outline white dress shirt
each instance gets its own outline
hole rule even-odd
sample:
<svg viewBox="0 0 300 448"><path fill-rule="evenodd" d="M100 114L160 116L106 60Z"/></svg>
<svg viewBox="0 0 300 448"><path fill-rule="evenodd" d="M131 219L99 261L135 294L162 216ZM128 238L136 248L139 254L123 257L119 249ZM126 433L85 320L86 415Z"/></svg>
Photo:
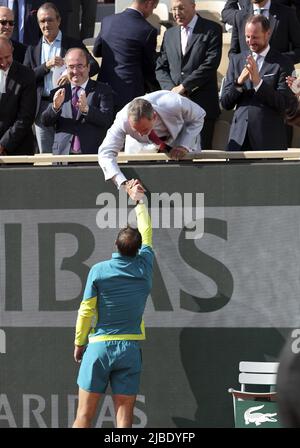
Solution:
<svg viewBox="0 0 300 448"><path fill-rule="evenodd" d="M259 14L259 10L263 9L262 13L261 14L265 16L265 17L269 19L269 15L270 15L269 11L271 4L271 0L269 0L261 9L258 5L254 4L253 5L253 14L255 15Z"/></svg>
<svg viewBox="0 0 300 448"><path fill-rule="evenodd" d="M181 44L182 54L185 55L187 45L193 32L193 30L198 19L198 16L195 14L191 21L185 26L187 27L181 26Z"/></svg>

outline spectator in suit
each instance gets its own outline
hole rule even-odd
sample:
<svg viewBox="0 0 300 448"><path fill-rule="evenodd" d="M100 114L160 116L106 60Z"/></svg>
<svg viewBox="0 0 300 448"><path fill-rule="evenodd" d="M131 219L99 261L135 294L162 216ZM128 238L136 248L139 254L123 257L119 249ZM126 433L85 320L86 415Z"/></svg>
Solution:
<svg viewBox="0 0 300 448"><path fill-rule="evenodd" d="M200 106L183 96L173 92L162 90L135 99L121 110L117 115L115 120L99 149L99 163L104 173L106 180L111 179L119 187L126 182L126 178L121 172L117 164L116 158L119 151L124 147L126 137L128 137L127 145L143 151L149 145L155 146L156 151L168 152L171 158L177 160L182 159L189 152L200 152L199 136L204 122L205 112Z"/></svg>
<svg viewBox="0 0 300 448"><path fill-rule="evenodd" d="M251 6L251 0L227 0L223 10L221 11L222 20L225 24L232 25L234 24L235 15L240 9L244 10L248 10ZM293 7L296 11L297 17L300 23L300 0L275 0L280 4Z"/></svg>
<svg viewBox="0 0 300 448"><path fill-rule="evenodd" d="M68 25L68 36L83 40L94 36L94 32L96 17L97 4L97 0L72 0L72 12L69 16Z"/></svg>
<svg viewBox="0 0 300 448"><path fill-rule="evenodd" d="M13 11L6 7L0 6L0 36L4 36L11 40L13 46L13 59L18 62L23 63L26 50L26 46L19 42L12 39L12 37L14 26L14 15Z"/></svg>
<svg viewBox="0 0 300 448"><path fill-rule="evenodd" d="M231 57L221 100L223 108L229 110L236 108L234 113L229 136L228 150L287 150L287 138L285 130L284 116L293 99L292 93L286 84L286 76L292 74L293 66L290 60L269 46L270 32L270 24L267 18L261 15L248 17L245 28L245 34L248 47L253 54L249 55L249 50Z"/></svg>
<svg viewBox="0 0 300 448"><path fill-rule="evenodd" d="M113 119L113 97L112 90L108 85L89 79L90 64L86 51L80 48L69 49L65 56L69 82L65 87L56 89L53 93L53 101L43 113L41 118L42 122L45 126L55 126L55 135L53 149L53 154L64 154L97 153L99 145L102 143L108 128L111 124Z"/></svg>
<svg viewBox="0 0 300 448"><path fill-rule="evenodd" d="M178 26L170 28L165 32L160 55L156 65L156 76L162 89L167 89L186 96L199 105L206 111L206 115L203 128L201 132L201 149L212 149L212 141L215 122L220 113L217 80L217 69L221 60L222 44L222 29L220 25L212 21L203 18L195 12L195 0L173 0L172 5L173 16Z"/></svg>
<svg viewBox="0 0 300 448"><path fill-rule="evenodd" d="M64 35L60 29L60 16L56 7L51 3L46 3L42 5L37 14L39 23L43 36L36 46L29 46L26 52L24 64L32 68L35 73L37 85L37 114L35 124L36 136L40 153L47 152L52 152L54 137L54 128L44 126L41 121L41 116L43 112L48 106L51 101L50 94L51 90L57 86L53 84L53 78L58 72L58 85L62 85L69 80L67 76L64 72L64 57L68 49L75 47L82 48L89 54L86 48L82 42ZM93 76L98 73L99 67L95 59L89 55L90 65L90 75ZM59 76L60 71L63 73Z"/></svg>
<svg viewBox="0 0 300 448"><path fill-rule="evenodd" d="M270 44L271 48L277 50L286 56L290 57L293 64L300 62L300 23L292 9L286 6L276 3L276 1L266 0L251 0L251 6L247 9L236 12L232 33L231 47L229 53L230 54L237 54L248 49L244 33L246 20L253 14L259 13L261 9L263 9L262 14L266 16L270 22L270 31L271 35L270 40Z"/></svg>
<svg viewBox="0 0 300 448"><path fill-rule="evenodd" d="M102 57L102 61L98 80L111 84L115 94L116 110L118 111L134 98L145 94L145 93L159 88L155 75L156 48L157 30L145 20L151 14L158 3L158 0L134 0L130 7L121 13L104 17L101 26L101 30L95 42L93 52L95 57Z"/></svg>
<svg viewBox="0 0 300 448"><path fill-rule="evenodd" d="M34 120L36 100L36 90L34 74L32 70L13 60L13 49L11 41L4 36L0 36L0 155L24 155L33 154L34 150L34 142L32 130L32 125Z"/></svg>
<svg viewBox="0 0 300 448"><path fill-rule="evenodd" d="M43 0L0 0L0 6L7 6L15 12L15 25L13 33L13 39L23 43L26 45L36 45L39 40L41 35L37 20L37 11L44 2ZM61 30L65 33L67 29L68 17L72 9L72 0L53 0L53 4L58 8L61 18Z"/></svg>

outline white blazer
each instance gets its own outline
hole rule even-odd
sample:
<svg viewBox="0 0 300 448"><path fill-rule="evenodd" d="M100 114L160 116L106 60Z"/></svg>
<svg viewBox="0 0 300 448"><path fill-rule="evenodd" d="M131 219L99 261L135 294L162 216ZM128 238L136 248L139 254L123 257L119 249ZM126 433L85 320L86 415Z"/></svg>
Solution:
<svg viewBox="0 0 300 448"><path fill-rule="evenodd" d="M206 112L198 105L185 97L173 92L165 90L155 91L142 97L150 102L168 130L170 135L170 145L174 147L181 146L185 148L190 152L201 152L199 135L202 129ZM104 173L105 180L109 180L115 176L115 180L118 187L126 180L117 163L117 158L118 152L124 148L126 135L128 135L141 144L146 144L145 150L151 143L147 135L142 136L137 132L132 129L129 123L127 114L128 104L116 115L114 123L108 131L106 136L99 148L98 155L99 164Z"/></svg>

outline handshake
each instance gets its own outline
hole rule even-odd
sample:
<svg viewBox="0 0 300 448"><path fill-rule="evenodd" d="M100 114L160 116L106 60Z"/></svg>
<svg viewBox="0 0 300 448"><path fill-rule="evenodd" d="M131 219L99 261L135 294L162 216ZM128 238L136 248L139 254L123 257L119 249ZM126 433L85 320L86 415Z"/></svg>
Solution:
<svg viewBox="0 0 300 448"><path fill-rule="evenodd" d="M127 181L123 184L125 188L125 189L129 196L133 201L138 201L142 199L146 190L144 188L141 183L138 179L132 179Z"/></svg>

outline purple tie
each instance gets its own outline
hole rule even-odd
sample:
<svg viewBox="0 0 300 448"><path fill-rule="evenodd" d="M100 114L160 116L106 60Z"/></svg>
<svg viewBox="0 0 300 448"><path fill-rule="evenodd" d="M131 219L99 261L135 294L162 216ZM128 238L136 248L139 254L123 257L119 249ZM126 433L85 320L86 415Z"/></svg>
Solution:
<svg viewBox="0 0 300 448"><path fill-rule="evenodd" d="M82 87L77 86L72 89L72 102L71 100L72 106L72 113L74 121L77 117L78 111L79 109L77 104L78 102L78 93L81 88ZM71 145L71 153L75 153L77 154L81 152L80 147L80 141L78 136L74 134L73 139Z"/></svg>

